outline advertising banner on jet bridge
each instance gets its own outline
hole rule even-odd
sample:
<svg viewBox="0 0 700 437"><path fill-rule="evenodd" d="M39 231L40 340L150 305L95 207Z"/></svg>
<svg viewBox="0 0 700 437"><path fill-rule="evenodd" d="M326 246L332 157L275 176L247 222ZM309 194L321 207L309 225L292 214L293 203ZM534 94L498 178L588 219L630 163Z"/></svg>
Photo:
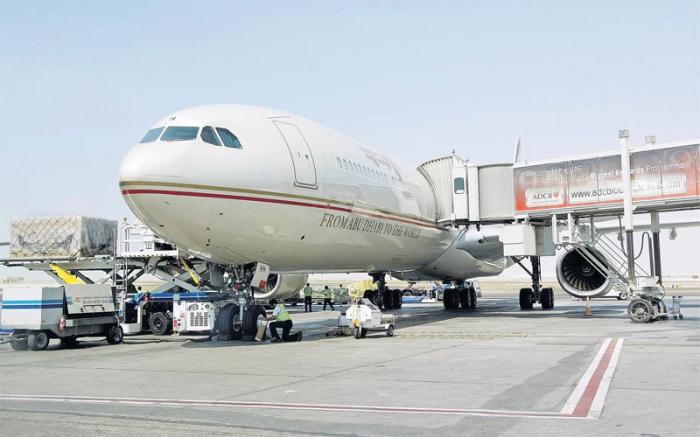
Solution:
<svg viewBox="0 0 700 437"><path fill-rule="evenodd" d="M580 206L590 206L622 204L623 198L621 165L620 154L540 164L516 166L514 170L515 212L558 210ZM700 144L691 144L674 147L663 147L635 152L630 155L632 196L634 202L690 198L700 198Z"/></svg>

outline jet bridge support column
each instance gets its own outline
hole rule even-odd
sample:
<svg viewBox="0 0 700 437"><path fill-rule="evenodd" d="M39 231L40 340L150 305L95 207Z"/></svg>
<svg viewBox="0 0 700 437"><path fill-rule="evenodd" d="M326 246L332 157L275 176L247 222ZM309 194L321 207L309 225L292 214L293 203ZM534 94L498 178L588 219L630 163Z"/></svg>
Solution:
<svg viewBox="0 0 700 437"><path fill-rule="evenodd" d="M652 249L653 253L652 275L657 276L659 285L663 286L662 279L661 257L660 248L660 231L659 212L651 212Z"/></svg>

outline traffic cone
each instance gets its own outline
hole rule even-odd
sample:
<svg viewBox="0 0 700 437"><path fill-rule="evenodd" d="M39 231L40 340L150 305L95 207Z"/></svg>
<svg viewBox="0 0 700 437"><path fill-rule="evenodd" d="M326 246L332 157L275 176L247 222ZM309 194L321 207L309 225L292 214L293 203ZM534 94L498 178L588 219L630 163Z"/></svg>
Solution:
<svg viewBox="0 0 700 437"><path fill-rule="evenodd" d="M590 304L590 297L587 297L586 300L586 305L584 311L584 316L587 317L591 317L592 315L592 310Z"/></svg>

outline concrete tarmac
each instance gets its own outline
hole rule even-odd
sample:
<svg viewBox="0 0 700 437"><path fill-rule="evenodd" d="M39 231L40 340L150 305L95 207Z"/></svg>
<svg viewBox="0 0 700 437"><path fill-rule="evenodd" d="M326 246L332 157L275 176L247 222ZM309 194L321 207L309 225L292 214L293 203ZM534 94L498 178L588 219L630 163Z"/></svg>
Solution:
<svg viewBox="0 0 700 437"><path fill-rule="evenodd" d="M46 352L16 352L0 344L0 434L8 436L71 435L240 435L387 435L648 435L700 435L700 297L684 298L683 319L635 325L625 317L626 301L594 301L592 318L583 318L583 303L558 294L554 311L520 311L513 297L490 297L487 291L475 311L444 311L441 303L407 305L393 313L399 316L395 338L373 333L362 339L324 335L332 329L339 312L303 313L303 307L292 308L295 326L304 330L304 341L295 343L197 342L198 337L127 337L126 344L111 346L98 339L83 340L76 349L60 349L55 339Z"/></svg>

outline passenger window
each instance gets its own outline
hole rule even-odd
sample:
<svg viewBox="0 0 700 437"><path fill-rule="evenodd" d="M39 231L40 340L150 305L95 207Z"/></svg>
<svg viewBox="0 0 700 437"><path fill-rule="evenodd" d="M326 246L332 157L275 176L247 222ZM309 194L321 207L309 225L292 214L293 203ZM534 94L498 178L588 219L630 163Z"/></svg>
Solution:
<svg viewBox="0 0 700 437"><path fill-rule="evenodd" d="M464 193L465 189L465 182L464 178L459 177L454 179L454 192L455 194L459 194Z"/></svg>
<svg viewBox="0 0 700 437"><path fill-rule="evenodd" d="M160 135L164 128L165 127L158 127L149 130L140 142L142 143L146 143L156 141Z"/></svg>
<svg viewBox="0 0 700 437"><path fill-rule="evenodd" d="M225 147L235 148L242 149L242 147L237 137L227 129L218 127L216 129Z"/></svg>
<svg viewBox="0 0 700 437"><path fill-rule="evenodd" d="M184 126L170 126L165 129L160 141L185 141L192 140L196 139L199 129L198 127Z"/></svg>
<svg viewBox="0 0 700 437"><path fill-rule="evenodd" d="M217 136L214 130L211 126L207 126L203 128L200 134L201 138L204 142L218 146L222 145Z"/></svg>

